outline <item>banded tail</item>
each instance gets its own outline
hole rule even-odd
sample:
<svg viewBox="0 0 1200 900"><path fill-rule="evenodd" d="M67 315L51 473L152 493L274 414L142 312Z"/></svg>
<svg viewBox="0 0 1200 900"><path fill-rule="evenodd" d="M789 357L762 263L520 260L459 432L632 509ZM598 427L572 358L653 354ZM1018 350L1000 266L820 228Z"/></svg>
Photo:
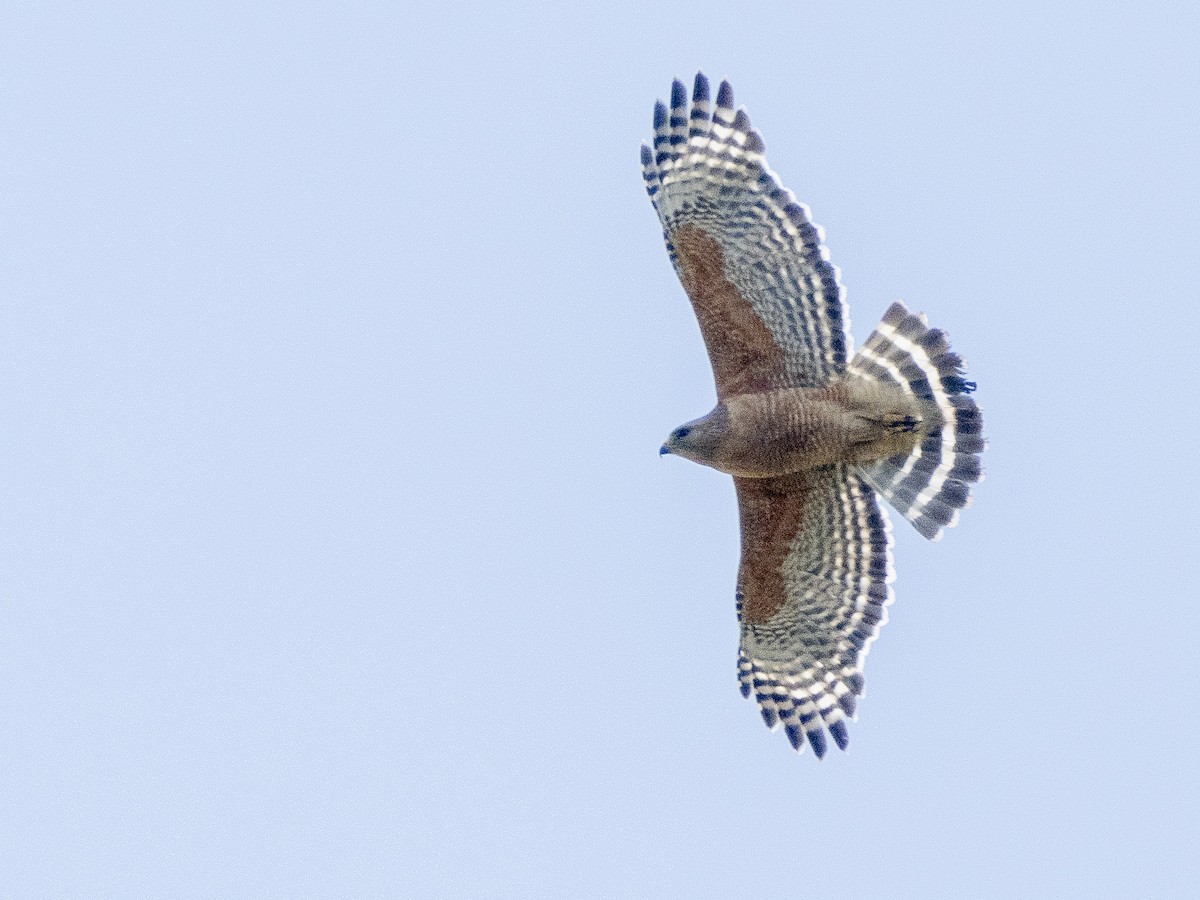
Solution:
<svg viewBox="0 0 1200 900"><path fill-rule="evenodd" d="M980 456L985 447L981 412L970 395L976 384L964 379L965 365L960 356L952 351L943 331L929 328L925 315L911 314L903 303L896 302L889 308L878 326L847 366L850 372L875 380L893 383L918 400L931 424L922 442L912 452L858 468L861 476L928 539L939 540L943 529L955 525L960 511L971 501L970 484L982 480Z"/></svg>

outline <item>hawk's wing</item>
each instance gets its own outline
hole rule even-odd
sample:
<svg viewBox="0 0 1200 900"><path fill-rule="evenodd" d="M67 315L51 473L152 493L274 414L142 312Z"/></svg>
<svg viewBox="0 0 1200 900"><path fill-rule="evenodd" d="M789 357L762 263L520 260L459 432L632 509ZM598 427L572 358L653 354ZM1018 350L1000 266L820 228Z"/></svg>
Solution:
<svg viewBox="0 0 1200 900"><path fill-rule="evenodd" d="M844 718L854 715L857 696L863 691L862 665L870 644L886 619L885 606L892 601L891 527L872 489L848 465L836 465L797 475L765 479L735 478L741 524L742 555L738 579L738 611L741 628L739 678L743 695L755 694L765 720L772 729L782 722L795 749L802 750L806 738L819 758L826 751L825 729L843 750L849 741Z"/></svg>
<svg viewBox="0 0 1200 900"><path fill-rule="evenodd" d="M685 88L678 80L673 83L670 111L661 102L656 105L654 147L642 146L644 181L660 219L671 258L696 311L713 366L718 398L738 393L788 386L816 386L843 372L851 340L838 270L829 262L821 229L811 222L808 209L783 187L766 162L763 142L742 108L734 113L732 90L724 81L711 112L708 80L698 73L689 114Z"/></svg>

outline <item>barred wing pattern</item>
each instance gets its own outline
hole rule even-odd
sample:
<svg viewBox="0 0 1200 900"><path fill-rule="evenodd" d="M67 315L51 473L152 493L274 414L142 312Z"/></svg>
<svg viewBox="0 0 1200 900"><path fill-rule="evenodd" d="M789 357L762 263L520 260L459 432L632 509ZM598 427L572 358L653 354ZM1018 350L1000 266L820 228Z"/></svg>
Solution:
<svg viewBox="0 0 1200 900"><path fill-rule="evenodd" d="M864 689L862 666L870 645L886 620L886 606L892 602L891 526L873 491L851 467L841 464L800 475L769 479L735 478L742 532L742 557L738 581L738 616L741 628L738 674L743 696L755 695L765 722L773 730L781 723L795 750L802 751L806 741L819 758L826 752L825 731L843 751L849 743L845 720L855 715L857 699Z"/></svg>
<svg viewBox="0 0 1200 900"><path fill-rule="evenodd" d="M683 83L673 82L670 109L658 102L654 116L654 146L642 146L643 178L663 228L668 251L696 309L714 370L719 398L738 391L824 384L844 371L850 343L847 317L837 268L830 263L821 228L812 223L808 209L787 190L767 165L762 138L752 127L744 109L734 111L732 88L722 81L712 109L708 80L697 74L690 111ZM696 296L705 275L723 275L726 283L707 298Z"/></svg>

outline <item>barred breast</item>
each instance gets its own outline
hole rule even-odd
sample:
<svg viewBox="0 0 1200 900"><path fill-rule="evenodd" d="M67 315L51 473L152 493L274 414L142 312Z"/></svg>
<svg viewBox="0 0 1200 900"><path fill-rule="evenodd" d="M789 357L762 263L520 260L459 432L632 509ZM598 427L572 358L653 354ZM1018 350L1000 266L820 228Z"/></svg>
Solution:
<svg viewBox="0 0 1200 900"><path fill-rule="evenodd" d="M713 466L734 475L746 477L768 477L802 472L839 463L861 463L888 458L911 449L920 439L926 427L918 408L899 392L840 381L820 388L793 388L728 397L724 402L729 418L728 429L716 453Z"/></svg>

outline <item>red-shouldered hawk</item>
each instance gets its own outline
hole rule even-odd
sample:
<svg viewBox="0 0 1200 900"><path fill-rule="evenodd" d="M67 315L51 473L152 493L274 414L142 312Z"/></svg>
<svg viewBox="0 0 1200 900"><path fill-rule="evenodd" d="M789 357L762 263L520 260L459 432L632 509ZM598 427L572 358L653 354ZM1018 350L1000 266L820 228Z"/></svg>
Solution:
<svg viewBox="0 0 1200 900"><path fill-rule="evenodd" d="M743 109L734 111L731 87L723 81L712 109L708 80L698 73L689 114L684 84L674 81L670 109L658 102L654 115L654 146L641 148L644 181L663 226L668 252L697 315L713 369L718 403L712 412L673 431L661 449L733 475L741 523L741 558L737 581L737 608L741 631L738 675L743 695L754 693L768 727L782 725L797 752L807 741L819 758L826 751L826 730L842 750L849 743L846 725L864 688L862 663L886 616L893 578L890 527L880 494L924 536L935 541L970 501L970 484L981 480L982 421L962 359L950 350L946 334L894 303L862 348L853 357L839 272L829 261L821 230L766 164L763 141Z"/></svg>

